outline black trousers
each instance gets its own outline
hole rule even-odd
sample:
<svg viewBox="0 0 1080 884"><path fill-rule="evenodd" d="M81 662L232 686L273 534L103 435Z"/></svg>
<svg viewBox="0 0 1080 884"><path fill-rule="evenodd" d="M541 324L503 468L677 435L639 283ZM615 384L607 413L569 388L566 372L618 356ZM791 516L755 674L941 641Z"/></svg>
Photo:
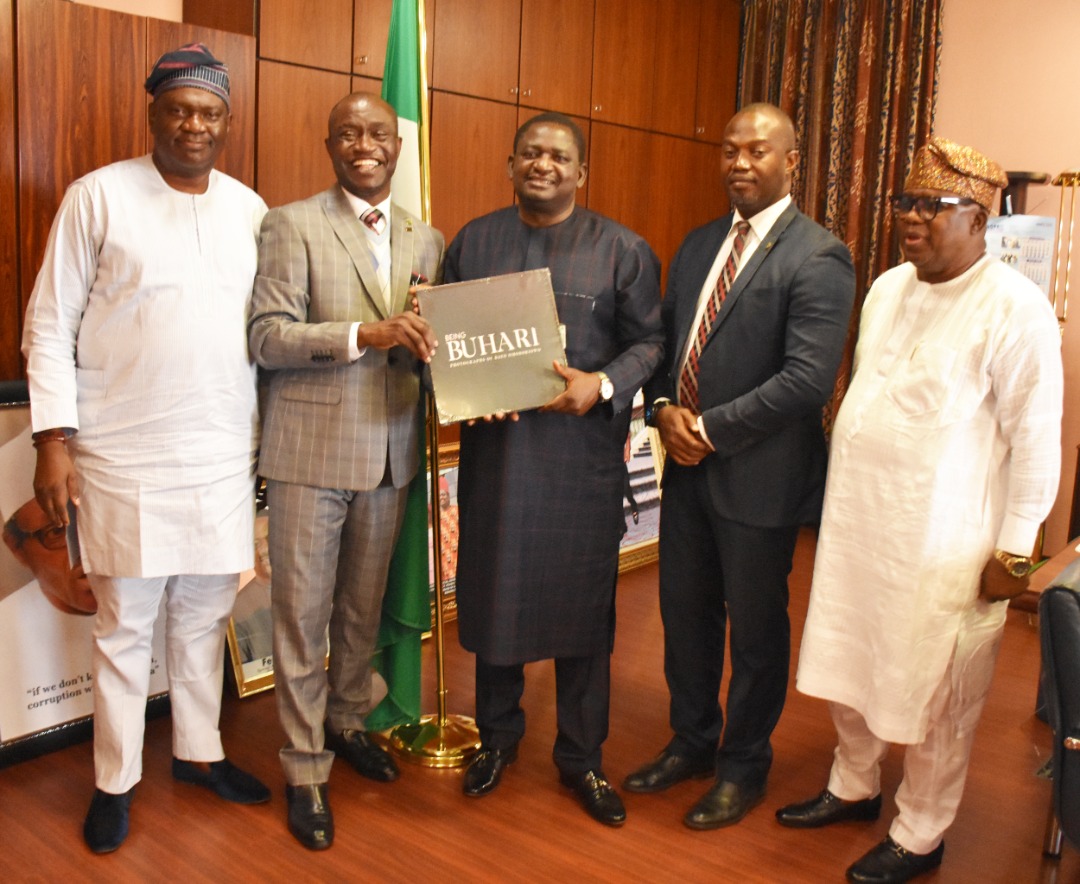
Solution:
<svg viewBox="0 0 1080 884"><path fill-rule="evenodd" d="M671 465L666 474L660 524L660 605L665 634L665 673L671 697L670 722L675 735L668 748L676 753L704 758L717 750L717 778L750 787L764 787L772 757L770 737L782 711L787 690L790 649L787 584L799 527L761 528L719 518L710 499L703 468ZM730 626L731 675L728 688L726 723L719 699L725 652L725 631Z"/></svg>
<svg viewBox="0 0 1080 884"><path fill-rule="evenodd" d="M575 774L601 768L601 747L607 736L610 688L610 653L606 650L591 656L555 658L557 733L552 755L556 765L562 773ZM520 704L525 685L524 664L500 665L489 664L478 655L476 659L476 716L482 744L488 748L508 749L516 745L525 734L525 714Z"/></svg>

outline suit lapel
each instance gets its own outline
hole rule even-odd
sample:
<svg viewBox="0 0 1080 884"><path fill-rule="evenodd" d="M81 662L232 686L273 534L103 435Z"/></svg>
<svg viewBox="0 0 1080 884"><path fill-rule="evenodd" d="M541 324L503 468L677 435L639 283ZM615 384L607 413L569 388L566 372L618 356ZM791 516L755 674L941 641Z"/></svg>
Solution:
<svg viewBox="0 0 1080 884"><path fill-rule="evenodd" d="M774 223L745 265L739 272L714 323L709 336L710 340L731 314L739 299L750 285L756 273L769 257L775 245L798 212L797 208L792 202Z"/></svg>
<svg viewBox="0 0 1080 884"><path fill-rule="evenodd" d="M365 295L370 305L380 317L386 318L386 309L384 305L375 265L366 236L358 218L354 217L349 202L336 186L325 192L323 207L328 221L336 236L348 254L360 278Z"/></svg>
<svg viewBox="0 0 1080 884"><path fill-rule="evenodd" d="M731 227L733 216L729 215L719 220L713 233L713 237L696 255L698 265L692 278L697 280L689 296L679 302L676 326L681 332L674 352L680 357L685 351L689 337L696 332L697 324L696 320L700 294L720 248Z"/></svg>
<svg viewBox="0 0 1080 884"><path fill-rule="evenodd" d="M407 294L411 275L416 267L414 254L415 246L415 235L413 222L399 207L391 202L391 290L393 299L391 312L395 313L411 309Z"/></svg>

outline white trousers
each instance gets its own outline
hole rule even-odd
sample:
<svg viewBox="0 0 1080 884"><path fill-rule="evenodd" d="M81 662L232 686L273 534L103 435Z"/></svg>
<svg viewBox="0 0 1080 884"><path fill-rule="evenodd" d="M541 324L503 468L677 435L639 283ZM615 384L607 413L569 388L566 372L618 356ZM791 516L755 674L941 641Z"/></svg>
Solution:
<svg viewBox="0 0 1080 884"><path fill-rule="evenodd" d="M94 753L96 787L111 794L124 794L141 779L144 725L151 666L151 641L163 593L166 597L166 660L173 724L173 755L181 760L216 761L224 758L218 725L220 713L226 626L236 598L239 574L222 575L187 575L153 578L128 578L88 575L98 606L93 634L94 716Z"/></svg>
<svg viewBox="0 0 1080 884"><path fill-rule="evenodd" d="M898 812L890 827L889 835L901 846L917 855L934 851L955 818L963 792L977 721L982 712L1000 640L1000 627L983 634L981 646L973 655L958 653L962 663L958 671L955 655L931 699L928 730L922 742L905 746L902 780L895 796ZM828 705L839 737L827 789L842 800L859 800L877 796L881 792L880 766L891 744L873 735L860 712L833 701Z"/></svg>

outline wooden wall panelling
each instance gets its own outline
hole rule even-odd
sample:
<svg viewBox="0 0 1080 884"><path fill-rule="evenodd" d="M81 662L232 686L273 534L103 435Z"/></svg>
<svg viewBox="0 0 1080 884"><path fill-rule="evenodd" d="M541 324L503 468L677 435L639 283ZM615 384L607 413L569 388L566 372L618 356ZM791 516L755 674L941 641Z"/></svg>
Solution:
<svg viewBox="0 0 1080 884"><path fill-rule="evenodd" d="M232 113L226 147L216 165L217 169L241 181L250 187L254 187L256 88L255 72L256 62L256 42L254 37L198 26L155 19L147 19L147 39L145 75L148 75L157 59L164 53L191 42L202 42L228 66L230 79L230 104ZM148 132L147 144L152 147L152 140Z"/></svg>
<svg viewBox="0 0 1080 884"><path fill-rule="evenodd" d="M437 90L454 92L506 102L517 102L521 22L521 0L439 0L434 32L435 47L432 85Z"/></svg>
<svg viewBox="0 0 1080 884"><path fill-rule="evenodd" d="M182 10L183 22L191 24L251 36L256 35L256 17L258 0L183 0Z"/></svg>
<svg viewBox="0 0 1080 884"><path fill-rule="evenodd" d="M432 97L432 161L431 176L433 225L445 234L448 243L464 224L475 217L511 204L513 200L513 192L507 173L507 162L516 128L517 110L515 106L436 91ZM448 1L440 0L440 11Z"/></svg>
<svg viewBox="0 0 1080 884"><path fill-rule="evenodd" d="M727 122L735 112L740 44L741 6L739 0L703 0L701 9L700 44L698 63L695 138L719 144Z"/></svg>
<svg viewBox="0 0 1080 884"><path fill-rule="evenodd" d="M392 9L392 0L355 0L352 70L354 74L380 79L384 73L386 47Z"/></svg>
<svg viewBox="0 0 1080 884"><path fill-rule="evenodd" d="M699 0L597 0L593 48L593 72L592 115L594 119L690 137L694 130L698 46Z"/></svg>
<svg viewBox="0 0 1080 884"><path fill-rule="evenodd" d="M657 49L655 68L652 72L652 105L646 128L677 135L693 136L696 109L700 12L701 0L656 0L653 24Z"/></svg>
<svg viewBox="0 0 1080 884"><path fill-rule="evenodd" d="M591 121L588 117L572 116L575 122L579 125L586 140L586 155L582 158L587 164L589 161L589 153L591 149ZM545 108L518 107L517 126L519 127L532 117L549 109ZM588 207L588 196L589 184L591 175L587 175L585 185L577 190L575 200L578 205ZM510 155L512 151L512 140L506 144L506 155Z"/></svg>
<svg viewBox="0 0 1080 884"><path fill-rule="evenodd" d="M521 24L520 81L520 100L523 104L585 117L589 116L591 97L594 6L592 0L548 0L542 3L525 1L522 5Z"/></svg>
<svg viewBox="0 0 1080 884"><path fill-rule="evenodd" d="M69 183L90 171L112 162L140 155L146 151L146 98L143 89L147 19L56 0L19 0L17 25L19 149L20 269L22 296L20 315L25 311L55 212Z"/></svg>
<svg viewBox="0 0 1080 884"><path fill-rule="evenodd" d="M354 19L353 65L352 70L355 75L377 78L383 78L386 50L393 0L355 0ZM436 0L424 0L427 43L426 68L427 83L431 86L433 70L433 46Z"/></svg>
<svg viewBox="0 0 1080 884"><path fill-rule="evenodd" d="M593 57L592 116L594 120L643 127L647 126L656 55L653 14L654 0L596 0Z"/></svg>
<svg viewBox="0 0 1080 884"><path fill-rule="evenodd" d="M308 197L329 187L336 179L325 146L329 113L333 106L350 91L350 77L346 74L339 74L262 60L259 64L259 93L256 189L270 207Z"/></svg>
<svg viewBox="0 0 1080 884"><path fill-rule="evenodd" d="M15 65L13 3L9 0L0 0L0 82L11 84L11 88L0 88L0 208L0 276L0 380L14 380L21 376L20 343L22 317L18 265L18 253L16 151Z"/></svg>
<svg viewBox="0 0 1080 884"><path fill-rule="evenodd" d="M719 178L719 147L701 142L595 122L592 127L589 204L591 208L621 222L646 238L661 259L665 281L668 267L680 243L689 231L728 210L728 201Z"/></svg>
<svg viewBox="0 0 1080 884"><path fill-rule="evenodd" d="M262 0L259 21L259 54L261 59L270 59L334 71L349 72L352 68L353 0Z"/></svg>

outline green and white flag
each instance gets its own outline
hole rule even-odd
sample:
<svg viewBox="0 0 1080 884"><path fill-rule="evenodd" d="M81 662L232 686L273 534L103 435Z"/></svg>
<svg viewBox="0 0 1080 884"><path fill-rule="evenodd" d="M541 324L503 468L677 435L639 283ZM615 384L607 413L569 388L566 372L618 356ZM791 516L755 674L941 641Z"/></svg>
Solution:
<svg viewBox="0 0 1080 884"><path fill-rule="evenodd" d="M382 97L397 110L402 146L392 184L394 201L423 221L430 221L427 210L426 149L427 133L424 129L425 70L420 19L422 0L394 0L385 61Z"/></svg>

